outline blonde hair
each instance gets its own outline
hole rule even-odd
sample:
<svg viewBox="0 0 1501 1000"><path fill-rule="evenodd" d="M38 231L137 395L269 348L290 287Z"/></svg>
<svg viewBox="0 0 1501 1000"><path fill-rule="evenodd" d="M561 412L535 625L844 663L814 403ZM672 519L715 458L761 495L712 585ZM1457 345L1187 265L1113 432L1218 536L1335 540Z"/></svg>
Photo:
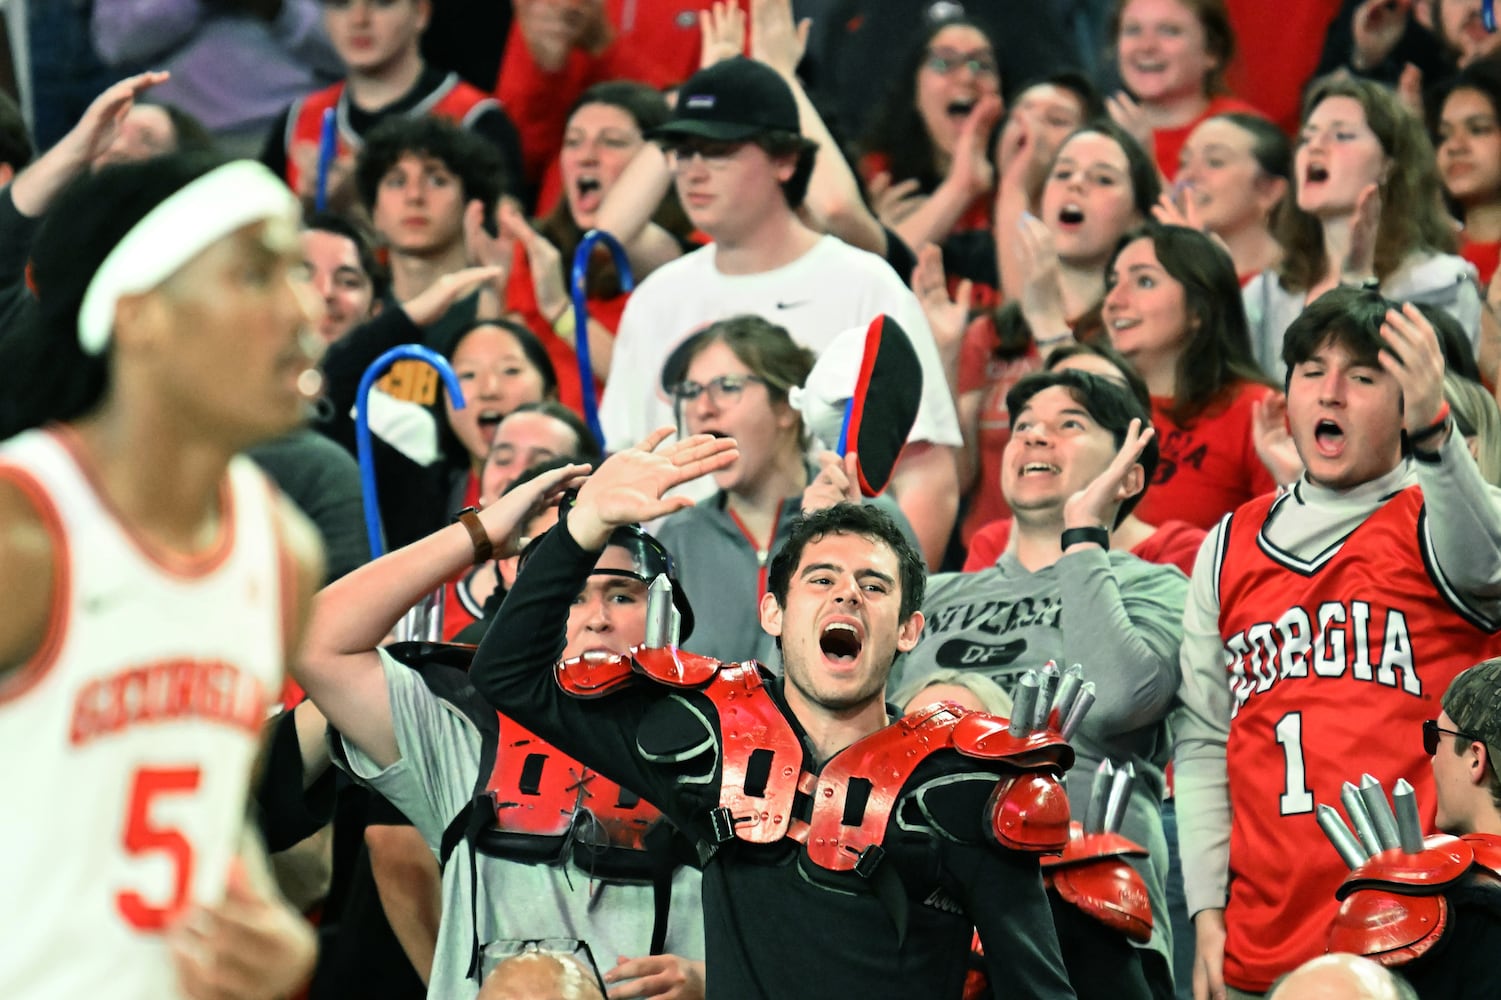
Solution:
<svg viewBox="0 0 1501 1000"><path fill-rule="evenodd" d="M940 668L932 672L905 682L889 700L902 709L925 690L936 685L952 685L966 688L974 694L991 714L1006 716L1012 711L1012 699L1009 693L998 683L982 673L950 668Z"/></svg>
<svg viewBox="0 0 1501 1000"><path fill-rule="evenodd" d="M1444 395L1453 412L1457 430L1466 436L1476 438L1476 462L1483 479L1492 486L1501 486L1501 408L1494 397L1477 383L1453 373L1446 373L1444 377Z"/></svg>

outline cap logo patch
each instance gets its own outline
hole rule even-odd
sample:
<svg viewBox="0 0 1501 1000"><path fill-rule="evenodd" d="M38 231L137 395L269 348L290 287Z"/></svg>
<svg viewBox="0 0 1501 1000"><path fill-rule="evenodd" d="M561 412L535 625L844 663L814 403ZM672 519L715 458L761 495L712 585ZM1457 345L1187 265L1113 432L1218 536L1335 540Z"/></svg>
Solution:
<svg viewBox="0 0 1501 1000"><path fill-rule="evenodd" d="M686 107L690 109L709 109L714 107L716 100L715 95L690 95L686 101Z"/></svg>

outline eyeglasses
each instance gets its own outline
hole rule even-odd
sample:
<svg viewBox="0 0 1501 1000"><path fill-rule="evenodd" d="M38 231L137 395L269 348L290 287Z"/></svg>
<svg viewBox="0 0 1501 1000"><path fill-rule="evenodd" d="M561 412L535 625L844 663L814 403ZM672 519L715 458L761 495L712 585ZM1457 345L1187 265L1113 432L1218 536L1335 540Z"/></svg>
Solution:
<svg viewBox="0 0 1501 1000"><path fill-rule="evenodd" d="M940 75L949 75L962 66L966 68L976 77L989 78L998 76L998 66L993 55L986 50L979 50L967 53L948 48L937 48L929 51L925 64L927 68Z"/></svg>
<svg viewBox="0 0 1501 1000"><path fill-rule="evenodd" d="M678 404L690 403L698 399L701 394L707 391L712 405L722 406L739 400L746 385L753 383L767 385L765 379L752 375L723 375L709 380L705 383L686 381L678 383L672 390L673 396Z"/></svg>
<svg viewBox="0 0 1501 1000"><path fill-rule="evenodd" d="M609 992L592 953L586 941L579 939L503 939L491 942L481 948L483 978L487 978L491 972L505 960L529 953L559 956L571 956L587 969L598 986L601 996L607 996ZM493 962L489 959L494 956Z"/></svg>
<svg viewBox="0 0 1501 1000"><path fill-rule="evenodd" d="M705 165L713 169L722 169L727 163L746 143L738 141L721 141L702 139L678 139L663 144L664 151L670 159L674 168L688 164L696 156L700 157Z"/></svg>
<svg viewBox="0 0 1501 1000"><path fill-rule="evenodd" d="M1422 722L1422 731L1423 745L1425 754L1431 757L1437 752L1440 734L1450 735L1477 742L1486 743L1483 739L1474 735L1460 731L1440 728L1436 719L1429 719Z"/></svg>

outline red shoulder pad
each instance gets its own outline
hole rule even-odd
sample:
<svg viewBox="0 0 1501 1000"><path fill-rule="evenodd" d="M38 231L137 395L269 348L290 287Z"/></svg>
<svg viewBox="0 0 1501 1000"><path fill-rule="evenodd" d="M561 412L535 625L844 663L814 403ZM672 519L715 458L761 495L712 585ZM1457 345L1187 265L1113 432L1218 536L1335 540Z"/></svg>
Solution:
<svg viewBox="0 0 1501 1000"><path fill-rule="evenodd" d="M950 734L963 711L945 703L937 703L918 710L851 745L831 759L818 776L812 816L806 831L799 829L796 836L806 844L809 858L821 867L835 871L857 870L866 849L883 841L892 811L908 778L932 754L950 747ZM858 779L870 786L857 826L846 815L851 782Z"/></svg>
<svg viewBox="0 0 1501 1000"><path fill-rule="evenodd" d="M1066 867L1056 868L1050 873L1053 885L1063 899L1086 914L1136 942L1145 943L1151 939L1153 920L1147 889L1139 873L1118 854L1096 856Z"/></svg>
<svg viewBox="0 0 1501 1000"><path fill-rule="evenodd" d="M1474 854L1475 862L1495 875L1501 876L1501 836L1481 833L1464 834L1460 839L1470 846Z"/></svg>
<svg viewBox="0 0 1501 1000"><path fill-rule="evenodd" d="M1336 898L1342 900L1354 892L1363 889L1376 889L1399 894L1418 896L1435 894L1461 877L1474 863L1474 851L1468 843L1446 834L1426 838L1424 851L1410 855L1397 848L1389 849L1374 855L1350 873L1336 891Z"/></svg>
<svg viewBox="0 0 1501 1000"><path fill-rule="evenodd" d="M631 661L627 656L599 651L592 651L559 662L555 668L555 677L562 690L575 697L587 699L599 698L610 694L629 683L634 675Z"/></svg>
<svg viewBox="0 0 1501 1000"><path fill-rule="evenodd" d="M1401 965L1420 956L1432 948L1441 937L1448 921L1448 903L1441 894L1417 896L1403 895L1372 889L1356 890L1342 902L1330 931L1327 951L1360 954L1388 967Z"/></svg>
<svg viewBox="0 0 1501 1000"><path fill-rule="evenodd" d="M1025 770L1067 770L1074 765L1074 750L1055 730L1040 730L1021 738L1010 735L1008 719L982 712L969 712L953 727L953 747L964 756L1003 761L1014 767Z"/></svg>
<svg viewBox="0 0 1501 1000"><path fill-rule="evenodd" d="M655 648L637 646L632 649L635 670L650 679L672 687L700 688L712 681L724 665L722 661L670 646Z"/></svg>
<svg viewBox="0 0 1501 1000"><path fill-rule="evenodd" d="M660 813L643 799L622 794L621 787L562 753L507 716L499 715L499 747L487 788L495 813L495 825L504 832L561 838L567 835L579 816L586 813L598 827L606 845L644 852L644 836L660 818Z"/></svg>
<svg viewBox="0 0 1501 1000"><path fill-rule="evenodd" d="M1128 838L1118 833L1075 834L1064 847L1061 855L1052 855L1042 859L1042 866L1046 869L1066 867L1107 859L1132 856L1137 857L1148 857L1147 850Z"/></svg>
<svg viewBox="0 0 1501 1000"><path fill-rule="evenodd" d="M792 818L791 810L803 772L803 748L794 730L766 690L758 664L750 663L723 665L704 692L715 705L720 724L722 748L720 811L730 825L724 835L755 843L773 843L786 835ZM751 772L765 768L765 785L747 787Z"/></svg>
<svg viewBox="0 0 1501 1000"><path fill-rule="evenodd" d="M1070 812L1068 799L1060 781L1051 774L1029 772L1004 778L998 783L987 804L988 832L995 842L1006 848L1033 853L1055 853L1061 851L1068 841Z"/></svg>

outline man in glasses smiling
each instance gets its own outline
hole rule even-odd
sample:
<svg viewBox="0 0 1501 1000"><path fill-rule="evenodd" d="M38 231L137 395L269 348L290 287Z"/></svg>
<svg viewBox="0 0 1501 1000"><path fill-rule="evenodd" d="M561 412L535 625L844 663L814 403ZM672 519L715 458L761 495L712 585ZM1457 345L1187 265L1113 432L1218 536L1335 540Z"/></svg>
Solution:
<svg viewBox="0 0 1501 1000"><path fill-rule="evenodd" d="M679 197L690 221L714 242L652 272L633 293L617 331L610 375L599 409L609 451L623 450L673 419L673 402L657 381L674 349L711 323L739 315L755 315L786 329L794 341L818 354L826 351L839 331L865 326L879 314L891 315L910 338L921 364L922 400L912 431L891 480L890 492L913 529L931 566L941 557L957 510L958 484L952 449L961 444L953 402L930 329L913 292L884 260L813 228L823 222L802 212L818 146L802 134L797 97L775 69L738 56L697 73L682 86L673 118L650 136L664 148ZM713 490L709 484L691 484L681 492L700 500Z"/></svg>

